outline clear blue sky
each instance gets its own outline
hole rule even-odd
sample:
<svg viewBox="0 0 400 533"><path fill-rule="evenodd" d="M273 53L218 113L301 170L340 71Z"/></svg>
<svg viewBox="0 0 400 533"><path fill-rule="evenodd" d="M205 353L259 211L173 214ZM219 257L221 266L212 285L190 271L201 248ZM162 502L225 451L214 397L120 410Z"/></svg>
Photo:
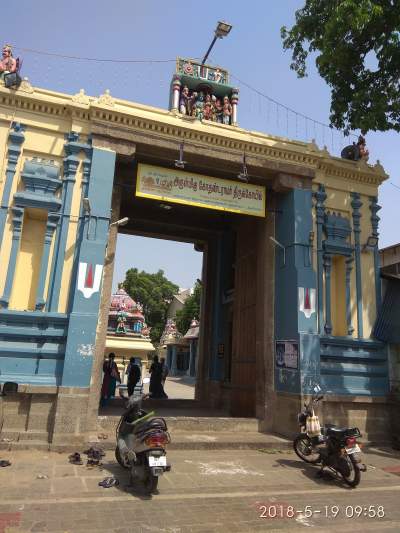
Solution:
<svg viewBox="0 0 400 533"><path fill-rule="evenodd" d="M18 47L48 51L71 56L118 59L173 59L177 56L201 57L209 45L217 20L227 20L234 26L229 36L216 44L210 60L228 69L232 75L282 103L321 122L328 122L330 99L329 89L310 62L308 78L299 81L289 67L290 55L282 51L279 27L293 23L295 10L304 4L304 0L254 0L247 2L235 0L203 1L117 0L106 2L95 0L35 0L21 0L16 4L9 1L2 6L2 40ZM99 95L109 88L113 96L165 108L168 104L169 84L175 63L131 64L100 63L43 56L15 49L15 54L24 58L23 75L28 76L33 85L74 94L82 87L89 95ZM125 270L131 266L153 272L162 267L170 279L182 287L191 285L200 274L201 255L188 245L121 236L118 243L115 281L123 279ZM306 140L315 137L321 147L324 143L334 155L340 155L341 137L334 135L333 146L330 131L298 119L273 105L237 82L240 89L239 122L242 127ZM380 247L400 242L400 237L394 222L400 200L400 182L398 172L398 133L370 133L367 137L371 163L379 158L391 178L380 189L379 201L381 205Z"/></svg>

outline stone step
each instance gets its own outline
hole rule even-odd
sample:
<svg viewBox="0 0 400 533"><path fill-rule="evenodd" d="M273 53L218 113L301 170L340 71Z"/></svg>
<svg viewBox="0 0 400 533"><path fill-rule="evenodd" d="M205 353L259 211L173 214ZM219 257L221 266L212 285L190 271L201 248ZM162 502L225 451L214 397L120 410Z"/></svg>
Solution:
<svg viewBox="0 0 400 533"><path fill-rule="evenodd" d="M12 441L8 442L0 441L0 450L29 450L31 449L45 451L49 451L51 446L49 443L42 440L24 440L20 441Z"/></svg>
<svg viewBox="0 0 400 533"><path fill-rule="evenodd" d="M258 449L269 451L284 451L292 448L292 441L286 439L272 434L268 434L251 431L236 431L232 432L228 431L220 432L214 431L197 433L189 431L176 431L171 433L171 443L167 446L167 450L209 450L216 449L223 450ZM105 440L91 439L90 445L99 446L106 450L114 450L116 445L114 436L110 436Z"/></svg>
<svg viewBox="0 0 400 533"><path fill-rule="evenodd" d="M21 432L20 431L18 440L19 442L24 441L41 441L49 443L48 442L48 433L45 431L33 431L28 430L28 431Z"/></svg>
<svg viewBox="0 0 400 533"><path fill-rule="evenodd" d="M203 407L200 401L189 399L149 399L144 400L142 405L145 410L150 410L162 408L175 408L186 409L193 408L195 409ZM116 397L109 400L106 409L113 408L119 408L123 409L126 403L127 398Z"/></svg>
<svg viewBox="0 0 400 533"><path fill-rule="evenodd" d="M186 431L199 433L206 432L233 432L237 431L242 432L258 432L259 426L259 421L255 418L212 417L202 416L171 416L165 415L159 411L155 415L165 418L169 432L182 431ZM98 416L98 423L99 431L114 432L121 416Z"/></svg>

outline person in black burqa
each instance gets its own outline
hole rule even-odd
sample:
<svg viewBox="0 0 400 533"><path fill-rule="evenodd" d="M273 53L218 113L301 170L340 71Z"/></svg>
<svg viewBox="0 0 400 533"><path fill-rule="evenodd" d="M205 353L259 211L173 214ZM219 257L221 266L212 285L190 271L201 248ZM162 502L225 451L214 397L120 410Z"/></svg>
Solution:
<svg viewBox="0 0 400 533"><path fill-rule="evenodd" d="M128 394L130 397L134 392L134 390L138 382L140 381L141 373L139 366L136 363L136 361L134 357L130 357L130 362L128 368L128 378L127 382Z"/></svg>
<svg viewBox="0 0 400 533"><path fill-rule="evenodd" d="M161 364L158 359L158 355L154 355L153 362L151 366L149 371L151 375L150 380L150 385L149 390L151 398L168 398L164 391L162 383L163 372L163 368Z"/></svg>

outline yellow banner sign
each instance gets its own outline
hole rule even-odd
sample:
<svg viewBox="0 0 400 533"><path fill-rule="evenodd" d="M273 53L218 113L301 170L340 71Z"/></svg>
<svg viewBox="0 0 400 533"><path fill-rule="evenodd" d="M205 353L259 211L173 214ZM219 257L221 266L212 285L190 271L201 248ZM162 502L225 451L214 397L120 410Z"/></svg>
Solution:
<svg viewBox="0 0 400 533"><path fill-rule="evenodd" d="M209 177L194 173L143 164L138 164L136 191L136 196L161 200L168 202L178 203L206 208L262 217L265 217L265 187L251 184L244 184L229 180Z"/></svg>

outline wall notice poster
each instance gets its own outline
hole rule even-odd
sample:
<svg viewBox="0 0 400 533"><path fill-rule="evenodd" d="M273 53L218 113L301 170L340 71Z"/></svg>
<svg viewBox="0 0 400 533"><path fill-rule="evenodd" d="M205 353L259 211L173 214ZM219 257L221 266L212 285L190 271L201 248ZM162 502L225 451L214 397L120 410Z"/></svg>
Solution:
<svg viewBox="0 0 400 533"><path fill-rule="evenodd" d="M276 341L276 358L275 360L277 368L282 368L298 370L298 341Z"/></svg>
<svg viewBox="0 0 400 533"><path fill-rule="evenodd" d="M143 164L139 164L137 173L136 196L189 205L261 217L265 217L265 187L257 185L241 183L234 181L211 177L189 172Z"/></svg>

